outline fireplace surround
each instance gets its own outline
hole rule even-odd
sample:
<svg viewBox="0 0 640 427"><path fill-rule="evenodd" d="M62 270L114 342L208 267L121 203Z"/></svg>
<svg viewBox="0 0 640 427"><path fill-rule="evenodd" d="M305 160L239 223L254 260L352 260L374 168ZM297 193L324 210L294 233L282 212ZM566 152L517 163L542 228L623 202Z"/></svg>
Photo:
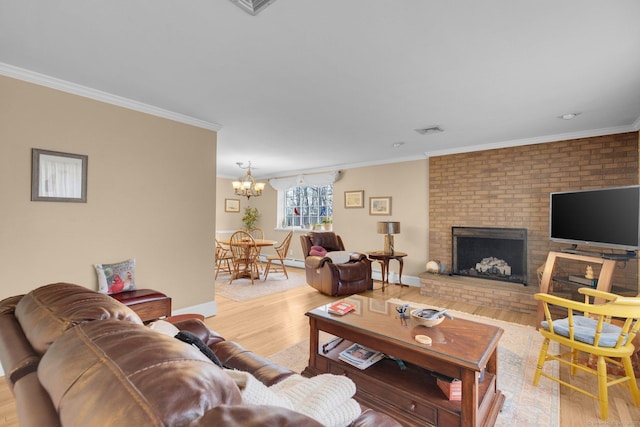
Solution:
<svg viewBox="0 0 640 427"><path fill-rule="evenodd" d="M509 282L527 285L527 230L519 228L465 227L452 227L452 263L451 274Z"/></svg>

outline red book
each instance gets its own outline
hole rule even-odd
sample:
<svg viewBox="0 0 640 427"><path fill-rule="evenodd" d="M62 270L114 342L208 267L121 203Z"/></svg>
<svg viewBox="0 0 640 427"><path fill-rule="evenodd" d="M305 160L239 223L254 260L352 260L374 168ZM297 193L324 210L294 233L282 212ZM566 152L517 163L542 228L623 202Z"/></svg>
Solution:
<svg viewBox="0 0 640 427"><path fill-rule="evenodd" d="M355 304L345 301L338 301L331 304L328 308L328 312L332 314L343 315L355 309L356 308Z"/></svg>

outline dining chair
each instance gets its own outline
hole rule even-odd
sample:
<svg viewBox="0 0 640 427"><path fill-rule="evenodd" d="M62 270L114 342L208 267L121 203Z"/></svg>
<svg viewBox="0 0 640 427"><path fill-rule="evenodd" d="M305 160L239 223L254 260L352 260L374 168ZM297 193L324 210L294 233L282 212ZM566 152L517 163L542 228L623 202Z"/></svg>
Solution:
<svg viewBox="0 0 640 427"><path fill-rule="evenodd" d="M630 391L634 405L640 406L640 396L631 359L635 349L632 342L640 328L640 297L625 297L582 286L577 291L585 296L584 302L575 301L544 293L535 293L534 298L542 302L546 321L542 322L539 331L544 338L539 355L533 382L534 387L538 385L541 375L599 401L600 419L606 420L608 416L608 387L615 385L626 385ZM550 361L556 361L569 367L572 377L579 370L596 376L598 384L597 394L578 387L543 371L544 364ZM595 369L578 358L580 352L586 353L596 360ZM622 369L622 376L615 377L607 372L607 365ZM559 350L552 355L549 351L550 341L560 343ZM597 299L605 303L590 302L590 298Z"/></svg>
<svg viewBox="0 0 640 427"><path fill-rule="evenodd" d="M233 271L230 278L230 285L235 278L248 277L251 279L251 283L254 284L254 279L260 276L257 265L258 250L256 246L255 241L251 235L244 231L237 231L232 234L230 241L230 247L232 255L233 267Z"/></svg>
<svg viewBox="0 0 640 427"><path fill-rule="evenodd" d="M261 228L257 227L254 227L247 232L252 236L254 240L263 240L264 238L264 232ZM258 251L257 262L259 271L262 272L262 266L261 251L262 249L259 245L257 249Z"/></svg>
<svg viewBox="0 0 640 427"><path fill-rule="evenodd" d="M267 255L267 264L265 269L264 280L267 280L268 275L270 271L277 272L283 272L288 280L288 275L284 261L288 252L293 233L294 232L290 231L282 242L282 243L275 247L276 254L271 255ZM281 266L274 265L273 262L279 262Z"/></svg>
<svg viewBox="0 0 640 427"><path fill-rule="evenodd" d="M264 231L260 228L256 227L249 230L248 233L255 239L260 239L260 240L264 239Z"/></svg>
<svg viewBox="0 0 640 427"><path fill-rule="evenodd" d="M216 269L215 278L217 279L220 270L226 270L230 275L232 272L232 263L233 257L231 253L230 247L224 245L217 239L215 239L216 249L215 255L216 265Z"/></svg>

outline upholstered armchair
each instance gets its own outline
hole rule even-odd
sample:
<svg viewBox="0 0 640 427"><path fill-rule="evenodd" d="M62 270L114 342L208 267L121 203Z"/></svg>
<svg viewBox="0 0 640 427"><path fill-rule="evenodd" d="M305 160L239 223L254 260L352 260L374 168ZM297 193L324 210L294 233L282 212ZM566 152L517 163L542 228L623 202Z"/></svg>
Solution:
<svg viewBox="0 0 640 427"><path fill-rule="evenodd" d="M322 293L331 296L350 295L372 289L373 284L371 270L371 263L365 254L346 252L341 237L332 232L311 232L300 236L303 254L305 258L305 269L307 283Z"/></svg>

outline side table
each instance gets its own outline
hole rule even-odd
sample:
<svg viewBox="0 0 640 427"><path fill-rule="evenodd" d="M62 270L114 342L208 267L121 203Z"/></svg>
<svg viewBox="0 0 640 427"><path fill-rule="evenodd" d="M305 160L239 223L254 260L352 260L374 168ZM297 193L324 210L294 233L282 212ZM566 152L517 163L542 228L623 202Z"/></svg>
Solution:
<svg viewBox="0 0 640 427"><path fill-rule="evenodd" d="M126 305L136 312L143 322L148 322L171 316L172 306L172 302L171 298L161 292L150 289L135 289L137 290L125 291L118 293L110 294L110 296Z"/></svg>
<svg viewBox="0 0 640 427"><path fill-rule="evenodd" d="M389 285L389 261L394 260L398 261L399 265L399 282L398 284L402 286L401 279L402 279L403 263L403 258L407 256L407 253L396 251L392 252L376 251L370 251L366 252L370 260L379 262L381 266L382 288L383 292L385 289L385 287Z"/></svg>

